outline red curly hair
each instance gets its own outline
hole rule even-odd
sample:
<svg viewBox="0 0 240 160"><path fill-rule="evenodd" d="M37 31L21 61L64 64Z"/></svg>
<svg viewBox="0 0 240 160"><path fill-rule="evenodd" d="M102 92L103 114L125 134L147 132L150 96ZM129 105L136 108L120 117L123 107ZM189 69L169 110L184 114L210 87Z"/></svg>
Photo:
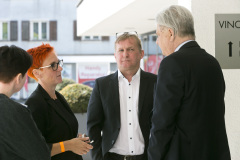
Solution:
<svg viewBox="0 0 240 160"><path fill-rule="evenodd" d="M38 68L42 67L43 61L45 60L49 53L54 50L54 48L48 44L43 44L39 46L34 48L28 49L27 52L28 53L33 56L33 61L32 66L28 69L27 74L30 77L36 80L37 81L39 80L34 76L33 71L34 69L38 69Z"/></svg>

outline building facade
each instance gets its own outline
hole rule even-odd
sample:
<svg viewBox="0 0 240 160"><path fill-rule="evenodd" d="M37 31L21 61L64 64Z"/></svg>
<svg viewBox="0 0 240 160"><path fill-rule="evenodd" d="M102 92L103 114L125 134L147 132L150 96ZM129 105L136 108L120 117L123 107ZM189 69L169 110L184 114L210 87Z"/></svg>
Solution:
<svg viewBox="0 0 240 160"><path fill-rule="evenodd" d="M62 74L63 78L69 78L74 80L79 83L83 83L93 87L94 83L94 79L104 76L117 70L117 65L114 56L114 42L116 38L115 35L109 36L77 36L77 32L76 11L79 0L4 0L0 0L0 46L7 45L16 45L26 50L30 48L39 46L43 43L48 43L54 47L59 59L63 59L64 63ZM152 35L143 35L145 36L138 35L142 40L142 44L145 51L145 57L141 65L143 69L151 72L156 73L161 57L162 56L156 56L156 52L160 52L155 43L156 36ZM29 78L21 91L13 95L13 98L18 99L25 99L36 89L37 84L33 79Z"/></svg>

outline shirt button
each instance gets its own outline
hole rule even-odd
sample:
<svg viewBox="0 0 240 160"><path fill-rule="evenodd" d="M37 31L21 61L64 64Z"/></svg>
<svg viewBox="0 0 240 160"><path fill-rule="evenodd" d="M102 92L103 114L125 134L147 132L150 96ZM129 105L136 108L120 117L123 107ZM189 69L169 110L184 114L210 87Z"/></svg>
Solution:
<svg viewBox="0 0 240 160"><path fill-rule="evenodd" d="M129 138L132 139L132 137Z"/></svg>
<svg viewBox="0 0 240 160"><path fill-rule="evenodd" d="M131 123L128 124L131 125Z"/></svg>
<svg viewBox="0 0 240 160"><path fill-rule="evenodd" d="M131 112L131 110L128 111Z"/></svg>
<svg viewBox="0 0 240 160"><path fill-rule="evenodd" d="M129 99L131 98L130 96Z"/></svg>

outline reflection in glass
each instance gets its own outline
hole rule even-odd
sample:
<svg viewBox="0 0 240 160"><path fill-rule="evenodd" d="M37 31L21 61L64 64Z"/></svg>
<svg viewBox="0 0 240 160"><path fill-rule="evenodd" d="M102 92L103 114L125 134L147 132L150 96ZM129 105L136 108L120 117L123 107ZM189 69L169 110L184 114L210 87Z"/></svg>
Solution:
<svg viewBox="0 0 240 160"><path fill-rule="evenodd" d="M3 23L2 24L2 34L3 32L2 36L2 40L8 40L8 24L9 23L5 22Z"/></svg>
<svg viewBox="0 0 240 160"><path fill-rule="evenodd" d="M33 23L33 38L34 40L38 40L39 37L38 32L39 28L38 27L38 23L34 22L36 23Z"/></svg>
<svg viewBox="0 0 240 160"><path fill-rule="evenodd" d="M47 24L48 23L44 22L42 24L42 39L47 39Z"/></svg>
<svg viewBox="0 0 240 160"><path fill-rule="evenodd" d="M93 40L99 40L99 36L93 36Z"/></svg>
<svg viewBox="0 0 240 160"><path fill-rule="evenodd" d="M90 40L91 37L89 36L85 36L84 39L86 40Z"/></svg>

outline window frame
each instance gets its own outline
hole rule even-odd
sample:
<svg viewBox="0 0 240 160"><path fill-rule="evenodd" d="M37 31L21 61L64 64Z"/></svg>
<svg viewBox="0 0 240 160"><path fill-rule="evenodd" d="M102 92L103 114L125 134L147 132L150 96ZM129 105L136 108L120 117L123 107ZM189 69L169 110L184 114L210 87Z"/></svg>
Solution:
<svg viewBox="0 0 240 160"><path fill-rule="evenodd" d="M102 41L101 36L97 36L95 35L93 36L82 36L82 40L87 41L101 41L101 39ZM90 38L87 38L88 37ZM97 38L96 39L96 37L97 37Z"/></svg>
<svg viewBox="0 0 240 160"><path fill-rule="evenodd" d="M49 25L50 22L46 20L34 20L30 21L30 40L33 41L48 41L50 38L50 32L49 27L50 23ZM38 23L38 39L34 39L34 23ZM46 39L43 39L42 36L42 23L46 23Z"/></svg>

